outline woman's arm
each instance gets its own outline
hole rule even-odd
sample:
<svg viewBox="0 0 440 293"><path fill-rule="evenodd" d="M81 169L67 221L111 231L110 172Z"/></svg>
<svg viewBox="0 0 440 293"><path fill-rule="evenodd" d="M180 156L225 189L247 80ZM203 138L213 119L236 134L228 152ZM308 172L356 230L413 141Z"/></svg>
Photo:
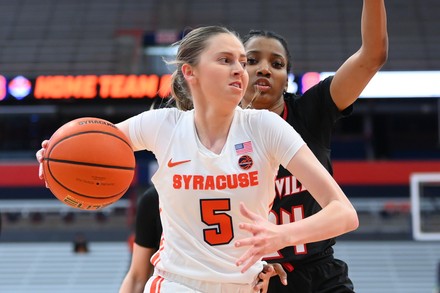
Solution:
<svg viewBox="0 0 440 293"><path fill-rule="evenodd" d="M364 0L361 21L361 28L362 44L359 50L346 60L336 72L332 81L330 89L331 94L334 101L339 110L343 110L353 103L357 99L369 82L385 63L388 55L388 38L386 13L384 0Z"/></svg>
<svg viewBox="0 0 440 293"><path fill-rule="evenodd" d="M156 252L156 249L144 247L134 243L133 248L133 253L129 270L126 275L122 283L120 288L119 293L143 293L145 285L153 270L153 266L151 265L150 260L151 256Z"/></svg>
<svg viewBox="0 0 440 293"><path fill-rule="evenodd" d="M245 264L241 272L246 271L252 264L259 260L265 255L272 253L284 247L319 241L335 237L351 231L357 229L359 223L356 211L340 187L324 167L319 162L310 150L307 145L303 145L293 157L287 166L287 170L297 177L298 179L320 205L322 210L311 216L299 221L282 225L276 225L250 211L242 204L240 208L242 214L254 223L241 223L239 228L249 231L252 235L251 237L239 240L235 243L236 247L246 246L250 246L247 252L237 260L237 265Z"/></svg>
<svg viewBox="0 0 440 293"><path fill-rule="evenodd" d="M127 120L125 120L119 123L115 124L116 127L124 133L127 138L130 145L132 146L134 152L135 151L139 151L133 145L133 144L130 138L129 127L129 121Z"/></svg>
<svg viewBox="0 0 440 293"><path fill-rule="evenodd" d="M328 239L351 231L357 229L359 224L357 214L354 208L338 184L324 167L319 162L308 147L304 145L291 160L287 166L288 170L297 177L299 181L303 184L323 209L319 212L296 223L292 223L291 227L286 228L286 233L289 232L289 238L287 241L292 245L314 242L325 239Z"/></svg>

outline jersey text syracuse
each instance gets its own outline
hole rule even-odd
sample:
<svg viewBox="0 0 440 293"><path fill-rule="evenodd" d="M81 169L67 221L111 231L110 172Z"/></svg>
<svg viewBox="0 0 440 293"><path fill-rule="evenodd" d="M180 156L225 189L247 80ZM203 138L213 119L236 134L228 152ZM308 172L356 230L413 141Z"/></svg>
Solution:
<svg viewBox="0 0 440 293"><path fill-rule="evenodd" d="M217 176L209 175L205 176L201 175L185 175L175 174L173 177L173 187L176 189L182 189L205 190L223 190L227 188L229 189L244 188L252 186L258 185L258 171L254 171L246 173L231 174L225 175L215 175Z"/></svg>

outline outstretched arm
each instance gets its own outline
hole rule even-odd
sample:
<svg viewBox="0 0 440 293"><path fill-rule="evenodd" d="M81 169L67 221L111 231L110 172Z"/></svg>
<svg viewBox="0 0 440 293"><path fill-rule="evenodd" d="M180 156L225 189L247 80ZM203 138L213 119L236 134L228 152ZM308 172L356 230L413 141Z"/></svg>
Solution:
<svg viewBox="0 0 440 293"><path fill-rule="evenodd" d="M332 98L339 110L343 110L353 103L359 96L372 78L386 62L388 53L388 41L386 13L384 0L363 0L363 7L361 21L361 26L362 44L359 50L346 60L336 72L330 87Z"/></svg>
<svg viewBox="0 0 440 293"><path fill-rule="evenodd" d="M301 220L287 224L281 225L276 225L269 222L268 219L261 217L247 209L242 203L240 207L240 212L251 221L247 223L240 223L239 227L251 233L250 237L237 240L234 245L237 247L249 246L249 249L237 261L238 266L243 265L242 272L246 271L252 264L259 260L264 256L285 247L314 242L335 237L351 231L357 229L359 224L357 214L354 208L340 187L328 172L316 158L306 144L298 150L287 166L287 169L298 178L322 208L319 212Z"/></svg>

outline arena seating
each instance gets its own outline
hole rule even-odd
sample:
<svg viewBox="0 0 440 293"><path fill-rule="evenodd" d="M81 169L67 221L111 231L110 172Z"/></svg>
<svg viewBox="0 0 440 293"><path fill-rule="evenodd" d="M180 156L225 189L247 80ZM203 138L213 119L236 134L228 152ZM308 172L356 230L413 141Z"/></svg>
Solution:
<svg viewBox="0 0 440 293"><path fill-rule="evenodd" d="M75 293L82 292L86 293L117 292L130 262L127 244L122 242L116 243L90 243L90 252L82 254L73 253L73 243L38 243L30 242L28 243L0 243L0 292L8 292L21 293L28 292L43 293L68 292Z"/></svg>
<svg viewBox="0 0 440 293"><path fill-rule="evenodd" d="M349 268L349 273L355 285L356 292L361 293L420 293L424 292L428 293L435 292L437 266L440 260L440 251L436 242L392 241L373 241L353 242L339 241L335 247L335 256L347 261Z"/></svg>
<svg viewBox="0 0 440 293"><path fill-rule="evenodd" d="M168 0L162 1L113 0L75 1L64 0L56 1L14 1L0 0L0 36L3 40L0 54L1 74L9 75L115 73L132 71L139 55L140 32L164 29L180 30L205 24L220 24L228 26L242 34L251 29L270 29L286 36L294 56L294 68L295 72L335 70L351 54L360 46L360 17L361 1L344 0L337 5L330 1L293 1L275 0L271 2L246 0L234 1L207 2L202 0L190 0L178 2ZM434 70L440 68L440 21L436 13L440 8L440 2L435 0L400 0L386 2L390 40L389 59L383 70Z"/></svg>
<svg viewBox="0 0 440 293"><path fill-rule="evenodd" d="M0 292L25 293L29 292L38 293L84 293L117 292L128 267L130 256L125 242L90 242L90 252L86 254L76 254L72 252L72 244L63 242L59 243L32 243L0 243ZM348 263L350 275L354 282L357 293L425 293L432 292L435 286L437 265L440 259L440 251L437 243L406 241L368 241L364 242L356 241L339 241L335 247L335 255Z"/></svg>

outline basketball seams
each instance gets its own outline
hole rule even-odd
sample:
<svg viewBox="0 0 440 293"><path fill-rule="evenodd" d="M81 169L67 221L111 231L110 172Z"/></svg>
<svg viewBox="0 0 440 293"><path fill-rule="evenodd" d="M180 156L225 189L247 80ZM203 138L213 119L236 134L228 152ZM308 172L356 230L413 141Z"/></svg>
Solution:
<svg viewBox="0 0 440 293"><path fill-rule="evenodd" d="M105 131L87 130L89 131L84 131L78 132L65 136L64 136L57 141L51 146L50 145L47 151L48 151L50 157L50 154L55 147L55 146L64 141L70 138L81 135L86 134L93 134L93 133L109 135L114 137L122 141L123 142L132 150L132 149L131 145L127 142L127 140L113 133ZM46 159L47 159L47 157L43 158Z"/></svg>
<svg viewBox="0 0 440 293"><path fill-rule="evenodd" d="M54 161L67 163L78 164L107 168L111 168L127 170L135 170L135 166L131 167L114 165L109 165L94 163L88 163L79 161L58 159L51 158L52 151L54 150L56 146L63 142L76 136L87 134L102 134L111 136L118 139L122 142L129 147L130 151L132 151L132 148L128 142L123 138L113 133L104 131L88 130L90 131L84 131L71 134L63 137L57 140L53 145L49 145L48 151L48 155L43 158L43 160L48 161Z"/></svg>
<svg viewBox="0 0 440 293"><path fill-rule="evenodd" d="M103 200L111 199L117 197L117 198L121 197L121 193L122 195L129 189L127 188L113 195L107 196L96 196L86 195L75 191L69 188L60 182L53 174L48 164L47 168L53 180L64 189L72 193L73 194L75 194L85 198L102 200L105 199Z"/></svg>
<svg viewBox="0 0 440 293"><path fill-rule="evenodd" d="M110 123L79 124L86 119L96 119L96 121L106 121L99 118L86 117L73 120L60 127L51 137L43 159L45 178L49 188L60 201L72 207L87 210L96 210L112 204L124 195L130 187L136 168L136 160L131 146L124 133L114 125L114 129L109 127Z"/></svg>
<svg viewBox="0 0 440 293"><path fill-rule="evenodd" d="M45 161L49 162L53 162L70 164L87 166L96 167L107 168L112 169L127 170L131 171L135 170L135 167L127 167L111 165L107 165L94 163L90 163L77 161L67 160L58 159L44 158Z"/></svg>

